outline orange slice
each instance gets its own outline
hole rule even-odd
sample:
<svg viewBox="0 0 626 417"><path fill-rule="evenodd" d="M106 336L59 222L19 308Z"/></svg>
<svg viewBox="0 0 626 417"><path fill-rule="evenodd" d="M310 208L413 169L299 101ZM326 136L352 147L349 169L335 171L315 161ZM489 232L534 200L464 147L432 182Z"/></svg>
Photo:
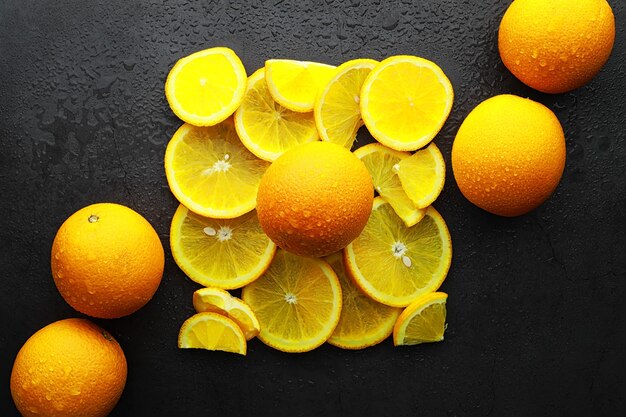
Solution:
<svg viewBox="0 0 626 417"><path fill-rule="evenodd" d="M430 143L427 147L416 152L412 155L399 161L396 172L403 189L407 195L413 202L417 208L421 209L425 208L434 202L442 191L445 181L445 163L442 154L434 143Z"/></svg>
<svg viewBox="0 0 626 417"><path fill-rule="evenodd" d="M329 344L345 349L361 349L378 344L389 336L400 313L401 309L378 303L367 296L347 277L343 264L342 253L338 252L324 259L332 266L339 279L342 292L342 307L340 319L332 335L328 340Z"/></svg>
<svg viewBox="0 0 626 417"><path fill-rule="evenodd" d="M185 321L181 327L178 339L178 348L192 348L212 350L218 350L236 353L246 356L247 348L246 340L242 331L236 323L229 318L217 313L207 312L196 314Z"/></svg>
<svg viewBox="0 0 626 417"><path fill-rule="evenodd" d="M344 63L337 68L333 76L319 94L314 107L314 114L317 128L322 140L332 142L350 149L355 141L358 129L363 125L360 112L360 91L365 79L378 62L370 59L356 59Z"/></svg>
<svg viewBox="0 0 626 417"><path fill-rule="evenodd" d="M223 47L216 47L197 52L181 59L175 64L168 75L165 85L165 93L169 104L174 113L185 122L198 126L211 126L221 122L232 115L241 102L245 91L247 78L245 69L240 59L231 49Z"/></svg>
<svg viewBox="0 0 626 417"><path fill-rule="evenodd" d="M435 292L423 295L411 303L401 314L396 323L393 330L393 335L394 345L412 345L424 343L442 341L444 338L446 315L446 308L447 294L440 292Z"/></svg>
<svg viewBox="0 0 626 417"><path fill-rule="evenodd" d="M262 230L255 211L233 219L216 219L200 216L190 211L181 204L173 216L170 232L170 246L175 262L188 277L199 284L227 289L239 288L258 278L269 266L276 250L276 246Z"/></svg>
<svg viewBox="0 0 626 417"><path fill-rule="evenodd" d="M336 68L333 66L316 62L302 61L283 59L271 59L266 61L265 66L265 77L269 91L274 100L283 106L297 112L312 112L316 98L320 91L327 83L334 73Z"/></svg>
<svg viewBox="0 0 626 417"><path fill-rule="evenodd" d="M249 79L246 94L240 106L235 113L235 120L237 132L246 148L260 158L269 161L273 161L286 151L299 144L315 141L319 138L312 113L300 113L292 111L274 101L269 92L265 79L265 69L258 69Z"/></svg>
<svg viewBox="0 0 626 417"><path fill-rule="evenodd" d="M407 227L388 204L378 196L374 201L373 209L367 224L360 236L344 249L346 269L356 284L369 296L380 303L397 307L404 307L421 295L434 291L442 284L450 267L452 256L451 239L445 223L440 214L431 206L426 211L424 218L414 226Z"/></svg>
<svg viewBox="0 0 626 417"><path fill-rule="evenodd" d="M218 218L232 218L237 217L254 209L256 205L256 196L261 178L270 163L259 159L245 148L241 143L234 128L231 118L217 125L209 127L197 127L187 124L180 127L169 142L165 153L164 164L169 187L176 198L190 210L203 216Z"/></svg>
<svg viewBox="0 0 626 417"><path fill-rule="evenodd" d="M314 258L302 257L279 249L270 267L260 278L243 288L242 298L254 311L260 323L259 339L266 344L284 352L302 352L309 351L323 344L332 334L339 320L341 309L341 288L336 274L327 262Z"/></svg>
<svg viewBox="0 0 626 417"><path fill-rule="evenodd" d="M229 292L218 288L203 288L194 292L193 297L193 304L196 312L215 312L226 316L236 322L242 330L246 339L249 340L257 336L259 332L260 326L256 316L247 304L240 299L231 295Z"/></svg>
<svg viewBox="0 0 626 417"><path fill-rule="evenodd" d="M420 149L431 141L440 130L448 117L453 103L453 90L449 80L439 66L428 60L414 56L402 55L388 58L379 63L367 77L362 87L360 104L363 121L374 138L392 149L406 151Z"/></svg>
<svg viewBox="0 0 626 417"><path fill-rule="evenodd" d="M378 143L372 143L357 149L354 153L365 165L370 173L376 190L380 196L392 206L394 210L407 226L412 226L419 222L425 215L425 210L419 209L406 193L397 174L402 160L410 157L409 153L392 150Z"/></svg>

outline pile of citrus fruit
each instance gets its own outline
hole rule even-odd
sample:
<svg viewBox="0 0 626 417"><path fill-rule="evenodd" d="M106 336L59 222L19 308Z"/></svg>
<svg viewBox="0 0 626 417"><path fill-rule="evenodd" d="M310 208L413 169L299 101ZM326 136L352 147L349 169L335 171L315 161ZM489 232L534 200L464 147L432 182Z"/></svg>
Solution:
<svg viewBox="0 0 626 417"><path fill-rule="evenodd" d="M268 345L285 352L305 352L327 342L346 349L360 349L379 343L393 333L396 346L443 340L446 294L435 292L445 279L451 263L451 240L445 221L431 205L444 187L445 162L433 139L449 115L453 100L453 88L443 71L433 62L414 56L394 56L379 62L369 59L354 59L337 67L315 62L272 59L248 78L240 60L231 49L219 47L197 52L178 61L170 72L164 89L171 108L186 123L175 133L166 150L165 169L170 188L181 204L172 219L170 241L173 258L188 277L204 286L193 295L196 313L181 326L178 346L246 353L247 341L255 336ZM360 126L365 125L377 142L351 152ZM241 289L241 299L228 291Z"/></svg>
<svg viewBox="0 0 626 417"><path fill-rule="evenodd" d="M453 88L443 71L433 62L411 55L392 56L380 62L358 58L338 66L274 58L248 77L240 58L229 48L217 47L191 54L175 63L166 80L165 92L172 111L185 122L172 137L165 154L165 170L171 191L180 203L171 221L170 246L175 261L187 276L203 286L192 295L196 313L181 325L178 343L181 348L201 348L246 354L248 341L256 336L267 345L286 352L306 352L326 342L344 349L364 349L392 336L395 346L444 340L447 294L438 291L451 265L451 240L445 221L432 205L443 189L446 169L442 154L432 141L445 123L453 103ZM483 210L502 216L519 216L541 205L556 189L565 166L565 138L559 120L549 108L530 100L504 93L481 102L464 119L453 143L451 159L454 177L461 193ZM126 316L143 307L157 291L164 269L164 251L156 231L139 213L118 204L99 203L78 210L61 225L52 245L51 270L54 282L64 300L82 314L103 319ZM127 378L127 362L121 347L109 333L84 318L55 321L30 336L16 356L10 379L11 395L21 415L99 417L108 415L121 397ZM503 64L524 84L546 93L563 93L583 86L599 72L611 54L615 35L614 14L606 0L517 0L508 7L499 27L498 45ZM359 147L354 145L358 130L364 125L377 142Z"/></svg>

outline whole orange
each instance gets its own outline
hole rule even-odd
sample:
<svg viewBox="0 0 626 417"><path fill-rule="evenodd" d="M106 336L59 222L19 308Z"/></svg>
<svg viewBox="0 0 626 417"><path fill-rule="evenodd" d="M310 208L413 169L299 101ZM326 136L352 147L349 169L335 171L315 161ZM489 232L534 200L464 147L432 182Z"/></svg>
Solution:
<svg viewBox="0 0 626 417"><path fill-rule="evenodd" d="M14 362L10 380L10 388L13 399L20 413L26 417L34 416L43 417L53 416L74 417L98 417L108 415L117 403L125 386L127 374L127 364L123 351L115 339L108 333L86 319L66 319L49 324L32 335L21 348Z"/></svg>
<svg viewBox="0 0 626 417"><path fill-rule="evenodd" d="M280 247L295 254L313 257L321 257L338 251L347 245L359 235L367 222L372 206L374 193L371 177L364 164L348 150L341 146L328 142L312 142L292 148L279 157L267 170L262 178L257 195L257 211L260 224L267 235Z"/></svg>
<svg viewBox="0 0 626 417"><path fill-rule="evenodd" d="M564 169L566 155L565 138L560 122L551 110L539 103L513 95L499 95L484 101L471 111L461 125L454 141L452 149L452 166L455 179L460 190L467 199L482 209L501 216L517 216L528 212L538 206L550 196L558 185Z"/></svg>
<svg viewBox="0 0 626 417"><path fill-rule="evenodd" d="M151 299L160 284L164 267L164 251L159 237L148 221L138 213L127 207L112 203L99 203L82 208L70 216L58 230L52 246L51 267L54 281L63 298L75 309L90 316L101 318L116 318L130 314L142 307Z"/></svg>
<svg viewBox="0 0 626 417"><path fill-rule="evenodd" d="M521 81L532 88L547 93L562 93L581 87L590 81L600 70L608 59L613 47L615 35L615 24L613 12L606 0L514 0L503 16L498 33L498 44L501 58L506 67Z"/></svg>

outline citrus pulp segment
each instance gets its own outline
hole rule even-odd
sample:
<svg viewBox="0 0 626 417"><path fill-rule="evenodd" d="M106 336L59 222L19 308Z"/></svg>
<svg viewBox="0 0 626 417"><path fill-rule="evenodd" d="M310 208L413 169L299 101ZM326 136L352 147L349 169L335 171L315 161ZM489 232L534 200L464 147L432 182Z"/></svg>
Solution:
<svg viewBox="0 0 626 417"><path fill-rule="evenodd" d="M181 59L175 64L168 75L165 85L165 94L171 108L176 115L185 122L199 126L209 126L214 125L226 119L234 112L241 102L245 91L247 78L245 69L240 59L231 49L223 47L216 47L197 52Z"/></svg>
<svg viewBox="0 0 626 417"><path fill-rule="evenodd" d="M298 256L279 249L270 267L260 278L243 288L242 298L254 311L260 323L259 339L273 348L287 352L302 352L309 351L323 344L332 334L340 317L341 307L341 289L337 276L329 264L319 259Z"/></svg>
<svg viewBox="0 0 626 417"><path fill-rule="evenodd" d="M265 79L271 95L276 102L287 108L297 112L312 112L316 98L320 91L327 83L335 71L336 67L322 63L314 62L283 59L270 59L265 62Z"/></svg>
<svg viewBox="0 0 626 417"><path fill-rule="evenodd" d="M377 143L372 143L357 149L354 153L366 166L371 176L376 190L380 196L392 206L396 213L400 216L407 226L412 226L419 222L424 216L425 210L419 209L406 193L397 174L400 161L411 156L406 152L396 151Z"/></svg>
<svg viewBox="0 0 626 417"><path fill-rule="evenodd" d="M269 163L258 158L246 149L240 142L231 118L217 125L209 127L197 127L187 124L180 127L170 141L167 147L164 160L166 175L171 191L178 200L192 211L204 216L219 218L234 218L254 209L256 205L256 195L261 178Z"/></svg>
<svg viewBox="0 0 626 417"><path fill-rule="evenodd" d="M225 315L237 323L244 333L246 340L250 340L258 335L260 327L256 316L249 306L240 299L231 295L228 291L218 288L203 288L194 292L193 297L193 304L196 312L213 312Z"/></svg>
<svg viewBox="0 0 626 417"><path fill-rule="evenodd" d="M395 325L393 331L394 346L405 345L413 345L423 343L443 341L444 337L446 316L446 303L448 295L442 292L433 292L421 296L415 300L402 312Z"/></svg>
<svg viewBox="0 0 626 417"><path fill-rule="evenodd" d="M401 160L398 164L397 174L400 180L402 187L408 196L415 204L419 208L425 208L434 202L441 192L445 182L445 163L442 154L434 143L430 143L427 147L416 152L411 156Z"/></svg>
<svg viewBox="0 0 626 417"><path fill-rule="evenodd" d="M202 285L230 289L239 288L258 278L269 266L276 250L276 246L263 232L257 218L256 210L233 219L216 219L201 216L190 211L181 204L173 216L170 232L170 245L175 262L190 279Z"/></svg>
<svg viewBox="0 0 626 417"><path fill-rule="evenodd" d="M314 114L317 128L322 140L336 143L350 150L356 137L358 129L363 125L360 112L360 92L365 78L379 62L369 59L354 59L339 66L331 79L322 89L316 100L314 108Z"/></svg>
<svg viewBox="0 0 626 417"><path fill-rule="evenodd" d="M194 315L186 320L181 327L179 332L178 343L178 348L191 348L224 351L246 355L247 349L247 344L243 332L235 322L226 316L212 312L202 312Z"/></svg>
<svg viewBox="0 0 626 417"><path fill-rule="evenodd" d="M368 295L375 300L384 304L397 307L404 307L421 295L436 290L444 280L450 267L452 254L451 240L446 224L438 212L431 205L426 211L424 218L414 226L408 228L395 213L389 204L381 198L377 197L369 220L361 235L344 249L344 260L347 271L356 284Z"/></svg>
<svg viewBox="0 0 626 417"><path fill-rule="evenodd" d="M272 162L287 150L296 145L318 140L319 138L312 112L306 113L295 112L275 102L269 92L265 79L265 71L262 67L249 77L247 89L243 101L235 113L235 119L236 129L241 141L249 151L262 159Z"/></svg>
<svg viewBox="0 0 626 417"><path fill-rule="evenodd" d="M407 151L420 149L432 140L442 127L450 112L453 100L453 90L449 80L439 66L432 62L423 58L405 55L389 57L380 62L367 77L362 87L360 102L362 118L372 136L381 143L393 149Z"/></svg>
<svg viewBox="0 0 626 417"><path fill-rule="evenodd" d="M384 305L373 300L363 293L347 276L344 267L342 253L338 252L324 259L331 265L339 279L342 292L342 309L338 324L328 341L332 345L345 349L362 349L380 343L392 333L393 327L402 309Z"/></svg>

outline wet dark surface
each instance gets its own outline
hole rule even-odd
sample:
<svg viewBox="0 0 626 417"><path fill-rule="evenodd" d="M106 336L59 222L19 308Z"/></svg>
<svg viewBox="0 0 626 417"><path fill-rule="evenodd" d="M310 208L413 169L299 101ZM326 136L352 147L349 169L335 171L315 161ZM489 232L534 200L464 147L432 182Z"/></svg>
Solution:
<svg viewBox="0 0 626 417"><path fill-rule="evenodd" d="M569 94L547 96L528 89L507 72L497 54L497 28L508 1L286 1L238 3L233 1L111 1L105 2L1 0L0 5L0 316L0 416L18 415L9 395L9 377L15 354L30 335L53 320L81 316L65 303L54 286L49 267L51 243L58 227L73 212L93 202L110 201L128 205L145 216L156 228L166 248L166 270L161 286L152 301L140 311L123 319L95 321L113 334L126 352L129 368L127 387L112 416L239 415L321 416L334 415L557 416L614 416L626 414L626 231L625 38L626 6L622 0L611 1L618 23L615 49L603 71L588 85ZM175 60L197 50L220 45L230 46L240 55L249 75L269 58L292 58L338 64L356 57L380 59L396 54L414 54L436 61L448 75L455 89L455 102L450 118L436 140L449 166L452 141L463 118L478 102L499 93L513 93L543 102L557 114L567 134L567 162L562 182L550 200L530 214L514 219L498 218L470 205L460 194L449 169L445 190L435 204L450 226L454 251L453 266L441 290L448 292L448 326L445 343L394 349L390 340L361 352L345 351L326 345L306 354L284 354L251 340L247 358L219 352L178 351L176 343L179 325L193 313L191 294L197 287L176 266L169 251L168 228L177 203L168 189L162 163L166 144L181 122L170 112L162 91L165 78Z"/></svg>

